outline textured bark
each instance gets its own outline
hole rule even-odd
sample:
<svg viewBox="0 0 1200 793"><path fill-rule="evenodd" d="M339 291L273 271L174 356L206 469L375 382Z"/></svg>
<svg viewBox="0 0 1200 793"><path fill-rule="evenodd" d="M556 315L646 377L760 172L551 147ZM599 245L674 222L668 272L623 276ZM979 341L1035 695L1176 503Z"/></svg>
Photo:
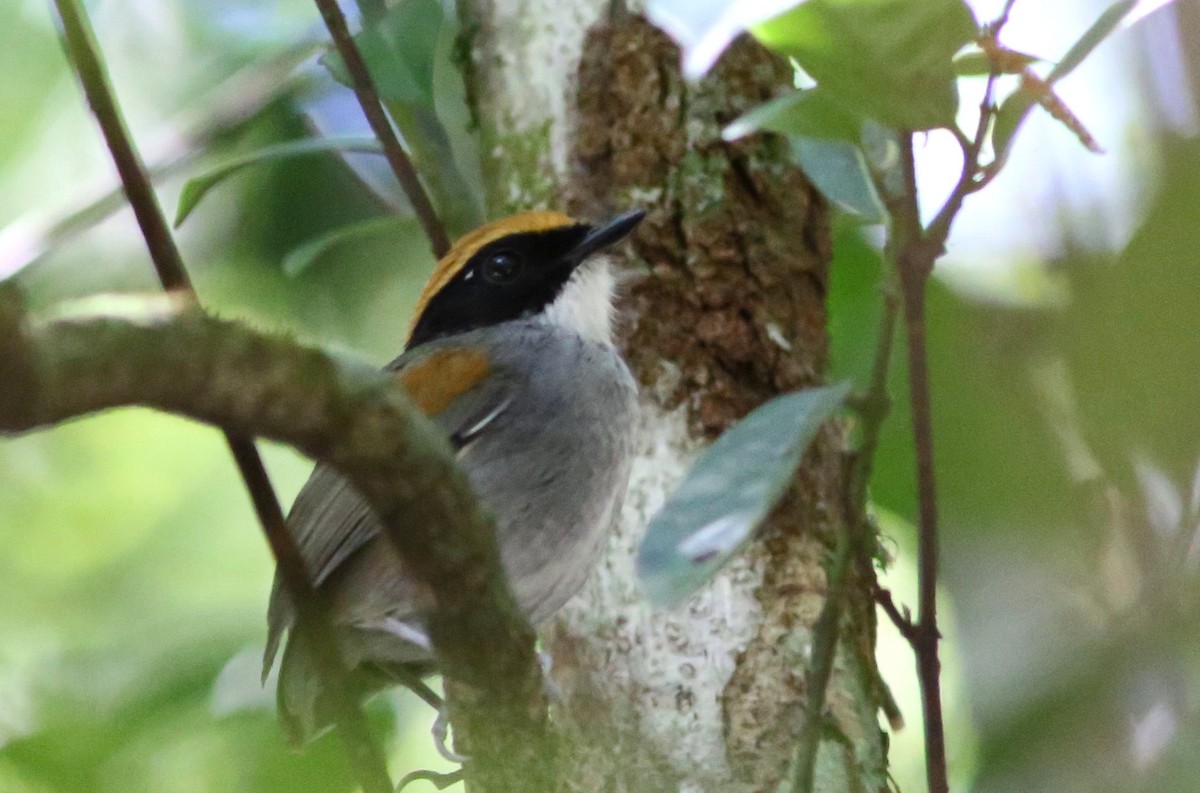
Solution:
<svg viewBox="0 0 1200 793"><path fill-rule="evenodd" d="M844 439L835 427L822 433L807 457L795 488L755 544L708 586L675 611L652 613L638 592L631 558L648 520L708 441L770 396L822 381L828 351L825 304L831 250L827 208L788 158L785 142L765 136L728 144L720 139L721 126L789 84L790 69L750 41L739 41L699 87L681 81L678 50L642 18L623 13L607 19L607 3L590 0L463 0L462 9L470 39L470 92L489 159L487 171L492 214L537 206L564 206L587 218L638 205L649 213L635 236L619 303L624 351L642 388L642 437L626 507L603 566L545 635L562 701L553 716L563 738L559 758L563 791L773 791L785 773L802 723L810 634L826 592L823 564L841 519ZM874 670L874 611L865 581L850 592L842 643L827 697L828 721L818 759L817 790L885 790L885 748L876 717L881 695Z"/></svg>

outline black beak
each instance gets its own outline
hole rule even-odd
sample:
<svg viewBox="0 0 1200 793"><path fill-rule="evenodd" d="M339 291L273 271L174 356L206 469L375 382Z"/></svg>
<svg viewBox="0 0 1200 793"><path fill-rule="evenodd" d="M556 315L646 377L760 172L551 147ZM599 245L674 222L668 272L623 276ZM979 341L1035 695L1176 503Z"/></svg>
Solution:
<svg viewBox="0 0 1200 793"><path fill-rule="evenodd" d="M591 227L587 234L571 253L571 259L577 264L582 262L588 257L618 242L630 234L644 218L646 214L644 210L639 209L622 214Z"/></svg>

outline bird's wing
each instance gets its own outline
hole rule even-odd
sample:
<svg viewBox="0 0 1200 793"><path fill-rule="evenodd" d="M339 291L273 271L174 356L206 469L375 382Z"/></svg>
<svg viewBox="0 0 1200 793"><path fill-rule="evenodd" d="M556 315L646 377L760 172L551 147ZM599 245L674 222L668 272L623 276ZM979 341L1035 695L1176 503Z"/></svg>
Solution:
<svg viewBox="0 0 1200 793"><path fill-rule="evenodd" d="M448 436L456 449L461 450L482 433L507 408L517 384L511 372L493 369L486 354L476 349L436 342L410 350L385 368L395 372L421 410ZM288 517L288 526L316 586L320 586L357 550L380 533L380 526L364 499L343 477L326 466L318 465L298 496ZM292 606L282 590L277 573L268 609L268 641L264 661L264 673L269 670L283 632L295 618Z"/></svg>

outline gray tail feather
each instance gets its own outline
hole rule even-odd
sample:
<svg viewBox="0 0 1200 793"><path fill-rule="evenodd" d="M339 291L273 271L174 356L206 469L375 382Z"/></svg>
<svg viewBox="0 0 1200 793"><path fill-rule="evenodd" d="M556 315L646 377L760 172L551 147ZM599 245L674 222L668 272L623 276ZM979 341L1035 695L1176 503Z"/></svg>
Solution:
<svg viewBox="0 0 1200 793"><path fill-rule="evenodd" d="M278 716L289 744L298 749L313 741L334 726L338 713L311 649L311 639L306 631L293 626L290 632L281 658L276 697ZM387 677L368 666L358 666L351 671L346 682L351 697L360 703L377 692L389 682Z"/></svg>
<svg viewBox="0 0 1200 793"><path fill-rule="evenodd" d="M279 718L288 741L294 748L301 748L328 730L334 724L334 713L327 694L323 689L321 675L310 649L310 640L304 631L292 628L281 659L276 699Z"/></svg>

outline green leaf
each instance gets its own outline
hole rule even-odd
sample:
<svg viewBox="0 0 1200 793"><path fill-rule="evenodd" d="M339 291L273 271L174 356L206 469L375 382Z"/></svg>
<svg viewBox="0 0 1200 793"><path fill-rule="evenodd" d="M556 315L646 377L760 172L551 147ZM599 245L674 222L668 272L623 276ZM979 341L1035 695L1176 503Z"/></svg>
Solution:
<svg viewBox="0 0 1200 793"><path fill-rule="evenodd" d="M791 139L794 157L813 183L830 202L870 223L880 223L887 221L887 212L877 191L863 155L859 147L847 141L798 136Z"/></svg>
<svg viewBox="0 0 1200 793"><path fill-rule="evenodd" d="M956 76L969 77L988 76L992 71L994 65L986 53L981 50L975 49L960 53L952 62ZM1006 73L1019 73L1018 66L1023 68L1043 60L1039 57L1006 49Z"/></svg>
<svg viewBox="0 0 1200 793"><path fill-rule="evenodd" d="M851 386L847 383L807 390L778 397L765 403L720 437L697 461L680 486L650 523L638 554L638 574L649 598L656 606L677 603L701 586L752 537L754 532L788 488L809 444L823 423L843 404Z"/></svg>
<svg viewBox="0 0 1200 793"><path fill-rule="evenodd" d="M751 110L723 129L724 140L734 140L763 129L791 135L858 141L861 132L863 117L841 103L828 92L818 88L786 94Z"/></svg>
<svg viewBox="0 0 1200 793"><path fill-rule="evenodd" d="M1134 12L1141 10L1140 14L1132 17L1130 21L1138 21L1151 11L1167 4L1173 0L1119 0L1108 7L1047 75L1045 82L1051 85L1065 77L1081 64L1091 52ZM1001 159L1006 153L1017 130L1023 122L1036 100L1028 91L1017 91L1003 102L998 112L993 133L993 149Z"/></svg>
<svg viewBox="0 0 1200 793"><path fill-rule="evenodd" d="M1024 91L1018 91L1006 98L997 112L992 134L993 138L993 146L997 159L1002 160L1006 155L1014 135L1037 100L1033 95Z"/></svg>
<svg viewBox="0 0 1200 793"><path fill-rule="evenodd" d="M440 0L405 0L392 6L378 24L365 28L354 39L374 81L381 98L413 104L432 110L435 105L433 81L435 56L439 30L444 19ZM352 87L352 81L339 54L332 50L319 60L339 83Z"/></svg>
<svg viewBox="0 0 1200 793"><path fill-rule="evenodd" d="M333 249L356 240L382 233L404 228L405 218L389 215L339 227L309 240L288 253L281 264L282 271L289 277L297 277Z"/></svg>
<svg viewBox="0 0 1200 793"><path fill-rule="evenodd" d="M792 58L823 87L864 114L894 128L918 130L952 126L959 102L952 59L956 52L978 35L978 26L970 9L960 0L811 0L785 14L753 28L754 34L772 50Z"/></svg>
<svg viewBox="0 0 1200 793"><path fill-rule="evenodd" d="M1048 75L1046 81L1052 84L1066 76L1078 66L1092 51L1098 45L1114 31L1124 17L1138 5L1139 0L1119 0L1108 7L1085 33L1071 48Z"/></svg>
<svg viewBox="0 0 1200 793"><path fill-rule="evenodd" d="M299 140L274 144L252 152L234 157L216 166L207 172L191 179L184 185L179 198L174 225L177 229L195 209L208 192L222 182L249 166L301 156L331 152L383 153L375 138L357 137L337 137Z"/></svg>

